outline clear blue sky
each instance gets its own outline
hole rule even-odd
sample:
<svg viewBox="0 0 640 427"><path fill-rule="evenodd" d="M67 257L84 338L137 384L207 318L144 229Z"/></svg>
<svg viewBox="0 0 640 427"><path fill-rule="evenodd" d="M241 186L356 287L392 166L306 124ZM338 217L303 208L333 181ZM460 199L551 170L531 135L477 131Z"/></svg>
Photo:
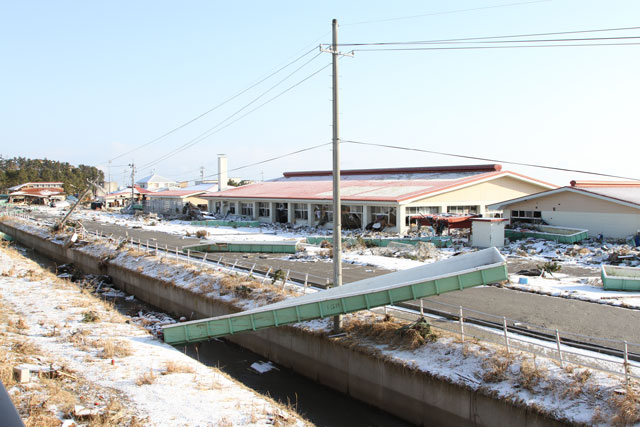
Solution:
<svg viewBox="0 0 640 427"><path fill-rule="evenodd" d="M640 2L633 0L557 0L529 2L513 0L264 2L162 1L25 1L4 2L0 7L0 94L0 154L5 157L22 156L98 165L151 140L206 111L321 43L329 43L331 18L339 19L341 43L441 39L583 30L640 26ZM361 52L340 61L341 138L601 172L640 178L640 47L632 46L392 52ZM329 67L279 98L191 148L153 166L156 173L178 179L197 178L202 165L206 175L217 173L216 153L227 153L230 169L331 140L331 76ZM128 162L144 165L210 129L317 54L317 49L299 62L231 102L157 143L112 161L111 178L124 184ZM342 168L396 167L478 163L454 158L343 144ZM230 174L251 179L278 177L285 170L330 169L331 151L329 146ZM330 62L330 54L324 53L246 110L243 114ZM564 185L572 179L598 178L505 165L508 169ZM566 37L640 36L639 31L581 34ZM137 172L140 177L151 172L148 167Z"/></svg>

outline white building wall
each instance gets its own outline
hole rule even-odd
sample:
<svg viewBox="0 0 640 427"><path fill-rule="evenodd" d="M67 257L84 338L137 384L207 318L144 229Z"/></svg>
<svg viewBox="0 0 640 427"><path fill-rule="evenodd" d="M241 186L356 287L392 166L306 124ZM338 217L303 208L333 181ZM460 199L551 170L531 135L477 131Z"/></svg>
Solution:
<svg viewBox="0 0 640 427"><path fill-rule="evenodd" d="M623 238L636 233L640 228L640 214L593 213L585 212L572 212L542 211L542 219L550 225L575 228L580 228L589 230L589 236L597 236L599 233L606 237L617 238Z"/></svg>

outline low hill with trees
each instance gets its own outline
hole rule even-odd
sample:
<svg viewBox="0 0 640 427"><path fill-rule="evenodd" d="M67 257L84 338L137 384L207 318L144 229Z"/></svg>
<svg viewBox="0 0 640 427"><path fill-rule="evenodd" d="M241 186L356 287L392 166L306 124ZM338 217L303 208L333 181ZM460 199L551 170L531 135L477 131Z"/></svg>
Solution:
<svg viewBox="0 0 640 427"><path fill-rule="evenodd" d="M76 194L82 191L87 185L87 180L94 181L97 177L99 182L104 181L104 173L98 169L92 166L80 165L76 167L66 162L61 162L45 159L31 159L19 157L7 159L0 157L0 193L6 193L8 188L20 184L28 182L63 182L65 190L67 194Z"/></svg>

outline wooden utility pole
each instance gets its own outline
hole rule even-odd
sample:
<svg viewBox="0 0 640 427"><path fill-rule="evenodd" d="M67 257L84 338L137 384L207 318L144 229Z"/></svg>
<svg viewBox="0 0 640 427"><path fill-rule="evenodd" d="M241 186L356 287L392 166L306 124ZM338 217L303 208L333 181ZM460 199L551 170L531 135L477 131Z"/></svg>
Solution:
<svg viewBox="0 0 640 427"><path fill-rule="evenodd" d="M135 165L132 161L132 163L128 165L132 168L131 175L131 212L133 215L134 209L134 189L135 169Z"/></svg>

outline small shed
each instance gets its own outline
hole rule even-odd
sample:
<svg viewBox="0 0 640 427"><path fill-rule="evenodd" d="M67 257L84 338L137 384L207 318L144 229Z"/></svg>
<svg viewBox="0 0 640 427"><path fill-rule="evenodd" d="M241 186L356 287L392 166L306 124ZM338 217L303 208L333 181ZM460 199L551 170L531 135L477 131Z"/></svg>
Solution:
<svg viewBox="0 0 640 427"><path fill-rule="evenodd" d="M505 226L508 220L500 218L471 218L471 245L474 247L484 248L493 247L503 247L505 240Z"/></svg>

